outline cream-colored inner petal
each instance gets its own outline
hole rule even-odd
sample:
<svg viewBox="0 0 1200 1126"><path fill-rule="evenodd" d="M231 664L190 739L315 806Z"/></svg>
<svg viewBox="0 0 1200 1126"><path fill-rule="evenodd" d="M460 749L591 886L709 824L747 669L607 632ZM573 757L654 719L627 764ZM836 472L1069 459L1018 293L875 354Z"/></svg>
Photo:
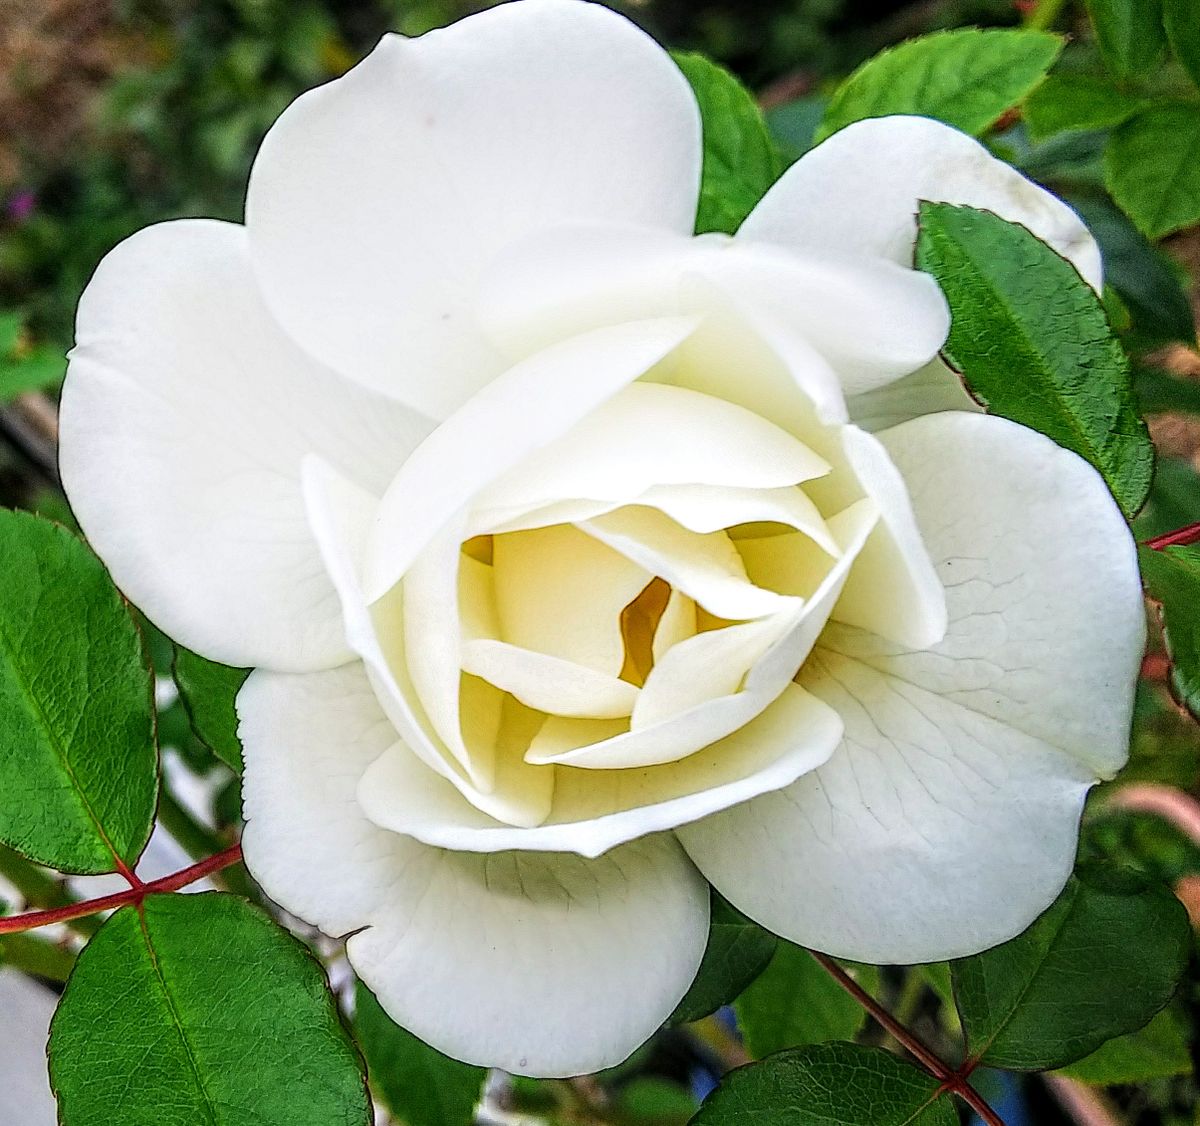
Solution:
<svg viewBox="0 0 1200 1126"><path fill-rule="evenodd" d="M734 736L784 693L837 604L879 513L835 436L816 435L816 448L727 400L666 384L639 384L618 394L567 438L549 445L483 492L423 551L398 585L371 607L387 661L404 665L395 682L441 743L439 771L479 814L519 830L560 822L560 789L576 803L588 776L675 768L718 745L740 754Z"/></svg>

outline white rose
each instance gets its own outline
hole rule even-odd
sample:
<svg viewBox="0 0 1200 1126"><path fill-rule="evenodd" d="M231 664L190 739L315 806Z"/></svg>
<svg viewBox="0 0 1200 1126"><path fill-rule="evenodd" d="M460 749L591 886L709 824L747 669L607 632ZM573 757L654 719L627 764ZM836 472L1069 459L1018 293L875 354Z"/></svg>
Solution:
<svg viewBox="0 0 1200 1126"><path fill-rule="evenodd" d="M257 667L238 699L245 750L246 861L279 904L348 942L349 960L398 1023L459 1058L547 1076L591 1071L619 1061L664 1021L695 975L708 932L709 882L744 912L790 940L856 960L914 962L968 954L1017 934L1052 900L1070 872L1084 794L1122 765L1143 625L1134 546L1101 477L1041 435L978 412L936 357L949 325L945 302L933 279L910 269L918 198L970 203L1025 223L1099 284L1098 249L1072 211L954 130L921 118L872 119L846 129L792 166L735 237L691 237L701 160L698 107L670 57L629 22L601 7L569 0L520 0L413 41L390 36L351 73L296 100L267 135L250 178L246 226L189 219L146 229L112 251L84 294L62 411L62 474L81 524L127 594L178 641L224 663Z"/></svg>

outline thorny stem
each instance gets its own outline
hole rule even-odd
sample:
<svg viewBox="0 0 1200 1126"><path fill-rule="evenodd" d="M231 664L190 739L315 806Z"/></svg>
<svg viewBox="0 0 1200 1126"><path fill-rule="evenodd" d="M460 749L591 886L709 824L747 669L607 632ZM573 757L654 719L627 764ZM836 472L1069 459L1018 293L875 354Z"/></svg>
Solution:
<svg viewBox="0 0 1200 1126"><path fill-rule="evenodd" d="M10 917L0 917L0 935L17 933L52 924L70 921L74 919L130 904L141 904L148 895L175 891L239 862L242 857L241 846L236 844L221 852L179 871L157 880L145 883L130 872L126 878L132 877L128 890L51 909L26 913Z"/></svg>
<svg viewBox="0 0 1200 1126"><path fill-rule="evenodd" d="M976 1062L970 1059L956 1069L951 1067L916 1037L914 1033L898 1021L831 958L819 952L809 950L812 957L867 1011L869 1015L913 1056L932 1076L940 1081L940 1091L951 1092L964 1100L987 1126L1005 1126L1004 1122L970 1084L968 1080Z"/></svg>
<svg viewBox="0 0 1200 1126"><path fill-rule="evenodd" d="M1144 546L1156 550L1160 550L1172 546L1183 546L1200 542L1200 523L1193 523L1173 531L1144 541Z"/></svg>

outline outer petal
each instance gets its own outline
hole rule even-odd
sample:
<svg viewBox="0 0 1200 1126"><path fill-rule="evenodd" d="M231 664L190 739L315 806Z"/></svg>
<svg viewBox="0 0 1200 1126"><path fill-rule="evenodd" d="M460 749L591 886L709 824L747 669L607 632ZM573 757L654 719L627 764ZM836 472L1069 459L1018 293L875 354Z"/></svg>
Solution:
<svg viewBox="0 0 1200 1126"><path fill-rule="evenodd" d="M966 389L961 376L942 361L939 357L912 374L873 390L852 396L847 403L851 422L869 432L886 429L922 415L948 411L979 413L983 410Z"/></svg>
<svg viewBox="0 0 1200 1126"><path fill-rule="evenodd" d="M1067 205L991 155L980 143L948 126L924 117L893 116L860 121L843 129L796 162L766 194L738 232L738 238L786 245L797 251L880 255L907 266L912 264L918 203L921 199L982 207L1024 225L1074 263L1090 284L1099 290L1103 276L1099 249L1079 217Z"/></svg>
<svg viewBox="0 0 1200 1126"><path fill-rule="evenodd" d="M380 828L364 817L353 795L363 769L394 737L359 664L328 672L297 677L255 672L238 700L247 764L243 790L247 825L243 841L249 867L264 888L282 906L334 935L364 927L346 945L350 962L394 1019L442 1051L461 1059L531 1075L562 1076L594 1071L621 1061L659 1026L688 988L703 953L708 931L708 890L672 838L648 837L597 860L553 854L484 855L443 851ZM589 1014L581 1036L579 1013Z"/></svg>
<svg viewBox="0 0 1200 1126"><path fill-rule="evenodd" d="M598 5L556 0L527 0L498 7L412 41L391 35L349 75L298 98L269 132L253 169L246 208L258 274L282 324L311 352L351 376L442 418L502 369L479 332L471 312L475 286L488 262L506 245L531 231L568 222L628 222L690 233L694 219L701 159L699 116L689 85L663 50L629 21Z"/></svg>
<svg viewBox="0 0 1200 1126"><path fill-rule="evenodd" d="M910 267L823 247L818 255L713 234L689 239L627 226L563 227L538 232L511 248L484 280L480 293L480 316L496 346L515 354L572 333L633 318L693 311L697 279L713 284L782 332L804 341L836 368L847 394L854 394L905 375L927 363L944 343L950 325L947 304L934 279Z"/></svg>
<svg viewBox="0 0 1200 1126"><path fill-rule="evenodd" d="M250 272L244 228L214 221L185 220L147 228L118 246L101 264L79 304L77 338L62 399L62 475L76 516L126 594L171 636L201 653L227 663L299 670L328 666L348 658L338 606L305 520L299 482L301 458L314 451L369 488L383 489L401 461L433 425L416 413L359 389L314 363L283 334L264 307Z"/></svg>
<svg viewBox="0 0 1200 1126"><path fill-rule="evenodd" d="M560 767L556 769L555 807L550 820L535 828L519 828L496 821L466 803L448 782L431 774L404 746L395 745L371 766L358 793L373 819L433 844L481 852L568 850L589 857L598 856L646 834L673 828L786 785L825 762L841 738L842 724L836 712L796 684L789 684L776 701L727 737L678 762L636 769L588 770ZM567 725L590 722L551 719L550 723Z"/></svg>
<svg viewBox="0 0 1200 1126"><path fill-rule="evenodd" d="M1136 556L1127 528L1101 479L1089 465L1030 430L987 416L948 414L914 420L879 436L908 481L920 527L947 587L951 624L945 640L927 652L910 652L850 627L830 626L803 672L802 684L843 714L847 739L826 765L788 788L679 831L687 849L716 887L749 915L792 940L840 955L870 961L919 962L969 954L1005 940L1022 930L1056 896L1072 867L1081 805L1089 785L1119 768L1125 758L1135 678L1145 638Z"/></svg>

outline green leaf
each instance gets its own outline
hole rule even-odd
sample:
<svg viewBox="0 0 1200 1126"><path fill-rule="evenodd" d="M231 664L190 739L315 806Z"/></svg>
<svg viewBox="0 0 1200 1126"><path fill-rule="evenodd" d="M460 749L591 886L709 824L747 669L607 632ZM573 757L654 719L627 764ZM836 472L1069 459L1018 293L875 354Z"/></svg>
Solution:
<svg viewBox="0 0 1200 1126"><path fill-rule="evenodd" d="M959 1120L950 1100L938 1096L938 1080L881 1049L839 1042L817 1045L780 1053L729 1072L705 1101L690 1126L955 1126Z"/></svg>
<svg viewBox="0 0 1200 1126"><path fill-rule="evenodd" d="M1105 129L1119 124L1147 106L1146 100L1119 89L1106 79L1084 74L1052 74L1030 94L1024 105L1024 119L1035 142L1064 131Z"/></svg>
<svg viewBox="0 0 1200 1126"><path fill-rule="evenodd" d="M1150 349L1171 341L1195 342L1196 330L1190 302L1183 286L1178 268L1164 253L1150 243L1119 210L1105 199L1079 198L1070 200L1101 247L1107 281L1115 288L1133 318L1133 329L1140 345Z"/></svg>
<svg viewBox="0 0 1200 1126"><path fill-rule="evenodd" d="M357 986L354 1025L356 1037L367 1061L371 1083L391 1111L410 1126L471 1126L487 1071L446 1057L392 1021L369 990L360 982Z"/></svg>
<svg viewBox="0 0 1200 1126"><path fill-rule="evenodd" d="M1163 11L1166 33L1173 51L1195 84L1200 87L1200 8L1194 0L1163 0Z"/></svg>
<svg viewBox="0 0 1200 1126"><path fill-rule="evenodd" d="M357 1054L341 1023L320 967L304 946L244 901L218 893L149 896L141 908L125 907L112 916L82 952L52 1021L49 1045L50 1073L64 1126L247 1126L368 1126L372 1113Z"/></svg>
<svg viewBox="0 0 1200 1126"><path fill-rule="evenodd" d="M935 118L974 135L982 134L1007 110L1025 98L1055 62L1064 42L1059 36L1037 30L968 28L935 33L885 50L862 65L834 93L817 136L818 141L855 121L894 114L915 114Z"/></svg>
<svg viewBox="0 0 1200 1126"><path fill-rule="evenodd" d="M1139 114L1116 129L1107 148L1105 158L1105 182L1115 201L1150 239L1156 239L1200 221L1200 105L1180 102L1161 104Z"/></svg>
<svg viewBox="0 0 1200 1126"><path fill-rule="evenodd" d="M137 629L100 561L65 528L29 514L0 510L0 796L0 840L36 861L69 873L102 873L135 863L150 835L157 791L157 755L154 738L153 687Z"/></svg>
<svg viewBox="0 0 1200 1126"><path fill-rule="evenodd" d="M1172 688L1178 700L1195 716L1200 716L1200 546L1171 546L1158 551L1148 548L1139 549L1140 567L1150 596L1160 604L1166 645L1171 659Z"/></svg>
<svg viewBox="0 0 1200 1126"><path fill-rule="evenodd" d="M235 706L236 697L250 670L230 667L208 660L181 646L177 646L173 666L174 677L194 732L203 743L236 772L240 774L243 768L242 749L238 734L238 722Z"/></svg>
<svg viewBox="0 0 1200 1126"><path fill-rule="evenodd" d="M1106 1041L1144 1026L1170 999L1188 960L1192 935L1186 911L1166 886L1148 884L1126 873L1081 867L1057 901L1024 934L994 949L953 963L954 988L971 1057L996 1067L1037 1070L1061 1067L1089 1055Z"/></svg>
<svg viewBox="0 0 1200 1126"><path fill-rule="evenodd" d="M709 936L703 958L695 980L669 1019L669 1023L678 1024L698 1020L731 1002L766 969L777 947L777 938L743 916L714 892Z"/></svg>
<svg viewBox="0 0 1200 1126"><path fill-rule="evenodd" d="M679 52L672 55L692 86L700 106L704 135L704 152L699 206L696 224L697 234L712 231L733 233L777 178L781 170L781 162L757 103L734 76L700 54Z"/></svg>
<svg viewBox="0 0 1200 1126"><path fill-rule="evenodd" d="M938 280L950 304L952 324L944 355L962 374L972 393L993 413L1036 429L1089 460L1100 470L1127 516L1136 512L1146 497L1153 472L1153 446L1137 409L1126 356L1111 331L1100 299L1070 264L1024 228L974 208L922 202L916 263Z"/></svg>
<svg viewBox="0 0 1200 1126"><path fill-rule="evenodd" d="M1087 0L1087 6L1105 64L1117 76L1123 79L1144 77L1153 67L1162 51L1165 41L1162 17L1162 0Z"/></svg>
<svg viewBox="0 0 1200 1126"><path fill-rule="evenodd" d="M1090 1055L1062 1070L1062 1074L1095 1085L1133 1084L1190 1073L1192 1069L1190 1050L1179 1019L1168 1009L1161 1012L1141 1030L1110 1040Z"/></svg>
<svg viewBox="0 0 1200 1126"><path fill-rule="evenodd" d="M764 973L735 1001L735 1010L746 1045L753 1056L760 1057L785 1049L832 1040L852 1040L867 1021L865 1011L815 960L806 949L780 940L774 957ZM868 992L879 984L875 967L864 967L854 975Z"/></svg>

